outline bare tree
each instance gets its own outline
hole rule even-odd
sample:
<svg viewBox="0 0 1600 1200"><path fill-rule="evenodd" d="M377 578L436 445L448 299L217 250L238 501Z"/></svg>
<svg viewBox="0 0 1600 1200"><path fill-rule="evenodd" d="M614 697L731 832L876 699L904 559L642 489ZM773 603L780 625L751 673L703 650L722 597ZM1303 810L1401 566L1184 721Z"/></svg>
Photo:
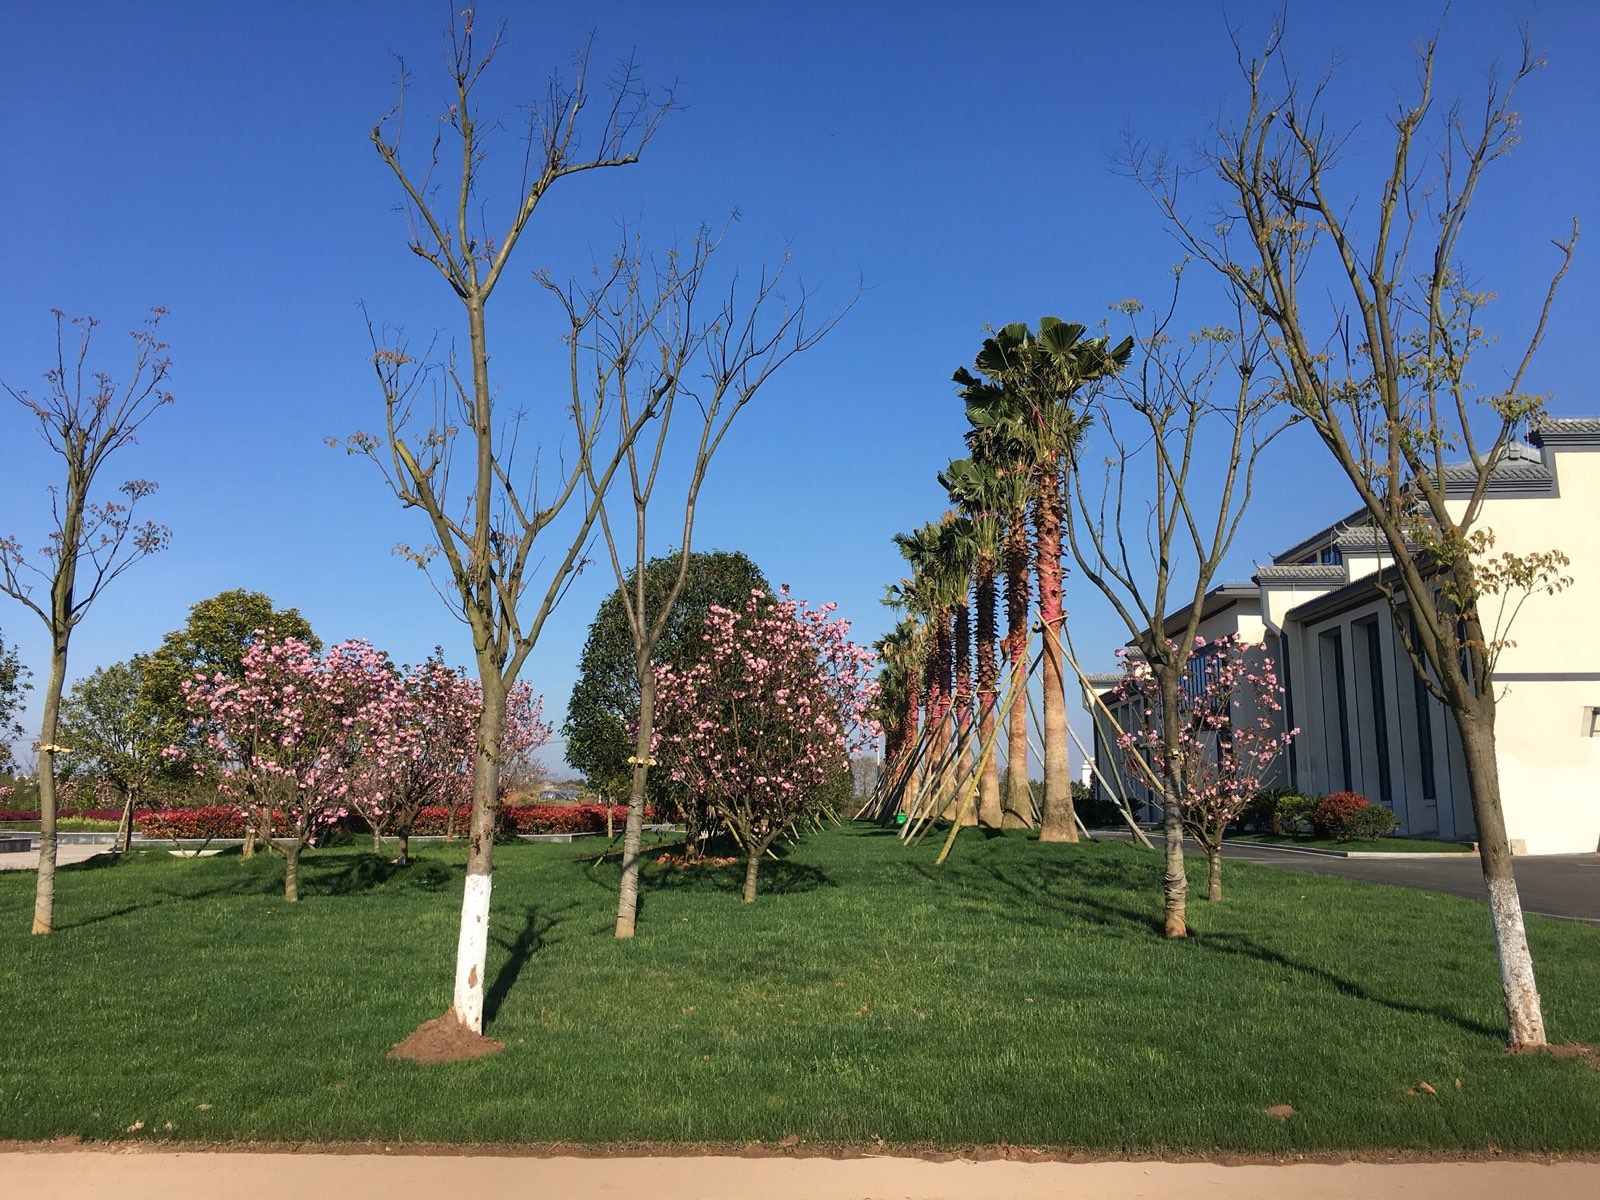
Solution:
<svg viewBox="0 0 1600 1200"><path fill-rule="evenodd" d="M1308 85L1288 65L1280 22L1255 58L1233 39L1248 102L1238 123L1218 128L1204 154L1201 171L1221 188L1221 217L1193 220L1179 199L1179 175L1160 157L1133 151L1127 164L1154 197L1182 244L1221 273L1239 300L1266 321L1278 399L1304 417L1357 493L1391 560L1379 576L1417 676L1452 715L1464 752L1513 1045L1542 1045L1545 1033L1502 814L1495 740L1495 660L1505 634L1479 610L1483 596L1559 589L1564 558L1558 551L1487 557L1493 533L1479 524L1491 480L1519 429L1539 420L1543 399L1522 390L1561 280L1572 260L1578 230L1555 242L1556 266L1521 356L1511 358L1502 388L1474 393L1469 366L1490 339L1482 324L1488 294L1472 289L1461 255L1463 233L1483 174L1519 140L1515 91L1542 63L1525 33L1512 71L1490 73L1480 105L1438 104L1433 91L1438 34L1419 48L1416 93L1390 116L1394 135L1375 194L1348 191L1350 131L1332 126L1322 109L1330 75Z"/></svg>
<svg viewBox="0 0 1600 1200"><path fill-rule="evenodd" d="M1240 306L1234 327L1212 327L1182 338L1169 333L1177 309L1179 268L1170 304L1140 329L1136 301L1120 306L1133 322L1140 357L1137 369L1112 378L1092 393L1085 407L1107 451L1099 488L1084 481L1097 473L1084 461L1070 471L1072 497L1066 509L1065 536L1081 574L1103 594L1128 629L1134 651L1146 661L1159 702L1162 745L1167 748L1161 782L1164 843L1163 922L1167 938L1186 937L1187 886L1183 855L1185 785L1192 764L1185 763L1179 700L1193 661L1204 601L1231 546L1251 496L1257 458L1288 422L1275 417L1273 398L1253 378L1265 345L1259 320ZM1176 628L1168 627L1168 609L1179 599L1188 606Z"/></svg>
<svg viewBox="0 0 1600 1200"><path fill-rule="evenodd" d="M401 550L426 570L441 556L447 580L434 586L470 629L483 697L474 760L467 871L450 1014L471 1032L482 1032L493 849L507 696L548 618L578 569L605 491L630 442L654 411L642 404L606 450L600 448L611 427L603 388L591 404L575 375L561 422L576 441L574 458L558 464L517 462L520 413L509 418L496 406L488 346L487 307L537 206L556 182L584 172L633 164L671 106L671 96L655 100L640 86L630 64L612 78L609 101L597 122L588 121L587 50L576 56L571 80L552 82L544 101L529 106L518 201L498 237L487 227L480 187L488 149L473 90L497 54L500 32L481 50L471 8L452 16L445 57L454 95L434 127L432 149L417 171L401 164L400 149L406 87L403 63L401 100L372 132L373 145L400 185L413 253L433 267L463 307L468 332L465 371L453 352L442 366L412 358L400 336L370 327L374 367L385 402L384 432L352 435L343 444L375 461L402 505L423 510L433 543ZM542 590L535 586L535 542L570 505L574 509ZM470 457L461 492L449 486L458 448ZM460 166L437 183L447 139ZM597 317L608 291L602 284L579 325ZM417 399L432 394L432 420L417 412ZM586 136L593 148L579 153Z"/></svg>
<svg viewBox="0 0 1600 1200"><path fill-rule="evenodd" d="M614 524L604 502L607 487L599 472L606 464L583 458L589 493L601 499L599 518L634 646L640 710L629 763L631 786L615 934L624 939L635 932L642 826L654 729L656 690L653 669L656 651L687 577L698 498L712 460L735 418L782 365L819 342L844 313L808 327L805 292L790 304L779 290L785 268L763 272L748 295L741 296L737 276L720 293L706 298L707 270L720 241L703 229L686 251L673 251L661 262L640 254L618 260L618 269L597 287L562 286L541 277L569 314L572 377L592 380L591 397L583 412L610 410L625 461L632 512L631 542ZM693 456L686 455L676 573L662 595L653 598L646 585L649 556L648 515L666 464L680 456L671 449L675 415L688 407ZM634 437L641 416L653 414L653 439Z"/></svg>
<svg viewBox="0 0 1600 1200"><path fill-rule="evenodd" d="M155 411L174 400L164 386L172 363L156 333L165 310L156 308L142 329L133 332L133 371L125 386L103 372L89 370L88 361L96 319L75 318L76 346L69 347L65 316L56 310L56 364L45 373L46 389L42 396L1 383L1 387L36 419L43 442L63 461L65 479L51 489L52 531L36 562L29 562L15 537L0 537L0 589L36 614L48 630L51 657L38 746L38 774L41 817L40 852L32 933L47 934L52 930L57 850L55 765L62 694L72 633L106 587L134 563L167 547L171 530L150 521L134 524L134 508L158 488L151 480L129 480L119 487L120 499L95 500L97 477L110 454L136 441L138 430ZM47 588L47 598L33 596L39 583Z"/></svg>

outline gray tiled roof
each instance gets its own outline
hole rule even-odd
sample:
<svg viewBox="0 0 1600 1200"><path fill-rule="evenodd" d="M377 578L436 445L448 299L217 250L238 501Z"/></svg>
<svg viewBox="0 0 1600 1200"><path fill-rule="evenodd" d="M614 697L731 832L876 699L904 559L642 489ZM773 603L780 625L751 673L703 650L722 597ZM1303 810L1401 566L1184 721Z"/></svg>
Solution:
<svg viewBox="0 0 1600 1200"><path fill-rule="evenodd" d="M1591 444L1600 445L1600 417L1579 418L1546 418L1529 434L1529 441L1536 446L1563 444Z"/></svg>
<svg viewBox="0 0 1600 1200"><path fill-rule="evenodd" d="M1346 577L1345 567L1338 564L1274 564L1260 567L1253 579L1257 582L1284 582L1343 583Z"/></svg>

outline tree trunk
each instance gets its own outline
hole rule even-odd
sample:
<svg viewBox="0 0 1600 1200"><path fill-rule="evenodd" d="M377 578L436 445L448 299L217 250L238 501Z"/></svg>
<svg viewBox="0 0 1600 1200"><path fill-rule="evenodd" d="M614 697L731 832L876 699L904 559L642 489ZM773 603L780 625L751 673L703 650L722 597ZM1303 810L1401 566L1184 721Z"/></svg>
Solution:
<svg viewBox="0 0 1600 1200"><path fill-rule="evenodd" d="M1480 860L1488 897L1508 1021L1508 1043L1513 1048L1547 1045L1543 1019L1501 805L1496 745L1494 700L1492 695L1476 697L1477 706L1487 712L1474 712L1464 706L1453 709L1463 748L1478 835Z"/></svg>
<svg viewBox="0 0 1600 1200"><path fill-rule="evenodd" d="M405 865L409 863L409 840L411 832L411 825L409 822L396 831L398 846L398 855L396 861L398 865Z"/></svg>
<svg viewBox="0 0 1600 1200"><path fill-rule="evenodd" d="M286 840L282 848L286 861L284 888L284 899L290 903L295 903L299 900L298 881L299 864L304 842L299 836L291 840Z"/></svg>
<svg viewBox="0 0 1600 1200"><path fill-rule="evenodd" d="M656 692L653 675L648 658L635 664L640 691L640 709L631 774L631 791L624 833L622 873L614 935L618 938L633 938L636 928L642 835L643 811L645 804Z"/></svg>
<svg viewBox="0 0 1600 1200"><path fill-rule="evenodd" d="M956 742L953 758L951 798L956 810L952 815L964 825L975 825L978 819L976 805L968 802L973 749L972 740L974 725L971 649L972 635L970 605L963 603L955 609L954 646L955 683L954 688L955 716L954 727Z"/></svg>
<svg viewBox="0 0 1600 1200"><path fill-rule="evenodd" d="M50 675L45 695L38 756L38 783L41 817L41 829L32 934L47 935L52 932L56 868L58 853L57 808L54 773L54 761L59 730L59 713L67 662L67 639L63 636L53 639Z"/></svg>
<svg viewBox="0 0 1600 1200"><path fill-rule="evenodd" d="M133 816L135 805L135 793L130 790L124 798L123 810L120 818L117 839L120 854L125 856L130 852L133 826Z"/></svg>
<svg viewBox="0 0 1600 1200"><path fill-rule="evenodd" d="M1016 513L1010 518L1005 546L1007 631L1006 650L1010 665L1012 703L1007 715L1007 766L1002 825L1006 828L1032 828L1033 808L1028 785L1028 712L1025 688L1029 667L1029 640L1028 621L1029 601L1028 533L1024 514Z"/></svg>
<svg viewBox="0 0 1600 1200"><path fill-rule="evenodd" d="M1000 795L998 764L994 742L997 718L995 707L998 678L996 658L996 579L991 567L980 571L977 583L976 612L976 668L979 720L977 750L983 757L979 774L977 815L980 826L993 829L1001 828L1005 820Z"/></svg>
<svg viewBox="0 0 1600 1200"><path fill-rule="evenodd" d="M372 853L374 857L382 858L382 836L377 828L373 828L372 833Z"/></svg>
<svg viewBox="0 0 1600 1200"><path fill-rule="evenodd" d="M758 839L752 836L748 840L746 868L741 895L743 903L753 903L757 896L758 875L762 859L770 843L770 839L766 840Z"/></svg>
<svg viewBox="0 0 1600 1200"><path fill-rule="evenodd" d="M1181 808L1183 769L1181 752L1176 749L1179 745L1178 682L1170 670L1164 670L1160 679L1162 742L1166 748L1164 782L1166 793L1162 803L1165 865L1163 884L1164 916L1164 937L1183 938L1187 936L1186 909L1187 884L1184 861L1183 842L1184 831Z"/></svg>
<svg viewBox="0 0 1600 1200"><path fill-rule="evenodd" d="M492 886L494 824L498 806L499 766L506 707L506 688L496 668L481 665L483 700L477 734L473 775L473 794L468 835L468 860L459 928L452 1010L454 1017L471 1032L482 1034L489 915Z"/></svg>
<svg viewBox="0 0 1600 1200"><path fill-rule="evenodd" d="M1035 524L1040 617L1043 633L1042 683L1044 783L1045 787L1039 838L1040 842L1074 842L1079 841L1072 795L1067 740L1064 666L1061 632L1063 622L1061 544L1061 486L1058 468L1054 463L1036 473Z"/></svg>
<svg viewBox="0 0 1600 1200"><path fill-rule="evenodd" d="M1222 886L1222 867L1220 845L1206 847L1206 851L1208 863L1208 900L1212 902L1219 902L1223 899Z"/></svg>

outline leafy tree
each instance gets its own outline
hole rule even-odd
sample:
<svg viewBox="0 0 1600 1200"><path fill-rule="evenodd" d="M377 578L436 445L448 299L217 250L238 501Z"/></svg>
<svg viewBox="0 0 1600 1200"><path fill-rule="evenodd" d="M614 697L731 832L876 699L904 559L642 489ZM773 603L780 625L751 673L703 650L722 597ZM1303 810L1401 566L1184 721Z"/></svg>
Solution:
<svg viewBox="0 0 1600 1200"><path fill-rule="evenodd" d="M625 585L603 600L588 631L562 731L567 740L566 758L609 803L621 803L631 790L629 755L633 755L640 700L635 647L626 610L626 592L637 592L633 572ZM706 615L713 605L737 610L754 591L768 593L771 587L757 566L740 551L691 552L683 581L656 646L655 663L686 671L704 656L703 634ZM680 570L677 554L651 559L644 572L644 605L649 612L659 612ZM676 789L663 774L652 777L648 798L657 808L669 805Z"/></svg>
<svg viewBox="0 0 1600 1200"><path fill-rule="evenodd" d="M126 853L130 846L134 811L164 783L175 782L182 770L165 751L172 744L165 715L149 702L146 674L150 659L143 655L99 669L74 684L62 706L59 735L67 751L63 761L67 773L74 777L103 779L123 805L120 833L121 852Z"/></svg>
<svg viewBox="0 0 1600 1200"><path fill-rule="evenodd" d="M1506 603L1512 593L1553 592L1565 586L1565 556L1558 550L1489 555L1494 536L1480 523L1490 483L1518 431L1541 417L1544 398L1523 391L1559 286L1572 260L1578 229L1555 241L1551 280L1520 355L1507 358L1504 386L1476 390L1474 359L1494 338L1483 313L1493 294L1475 288L1462 256L1474 199L1487 173L1520 139L1515 92L1543 63L1525 34L1512 70L1489 73L1481 102L1440 104L1433 93L1438 35L1419 47L1416 91L1391 114L1392 144L1378 156L1379 174L1364 186L1349 157L1353 131L1334 127L1323 110L1324 82L1308 83L1288 60L1280 24L1255 56L1234 40L1245 96L1236 119L1217 128L1202 152L1200 172L1218 186L1202 218L1187 211L1196 174L1133 146L1126 167L1147 188L1188 253L1215 268L1239 303L1265 321L1276 397L1306 421L1357 495L1392 564L1378 576L1419 681L1451 714L1462 743L1513 1046L1544 1046L1546 1035L1502 811L1495 733L1497 691L1494 668L1518 603Z"/></svg>
<svg viewBox="0 0 1600 1200"><path fill-rule="evenodd" d="M263 593L234 588L192 605L184 626L165 635L160 646L141 662L143 699L169 726L169 744L178 744L189 724L189 712L182 686L198 673L242 679L244 660L250 648L264 636L267 642L292 637L306 644L314 652L320 652L323 643L297 609L275 610L270 598Z"/></svg>
<svg viewBox="0 0 1600 1200"><path fill-rule="evenodd" d="M133 442L149 417L174 399L164 388L171 364L157 330L165 310L154 309L144 328L133 333L133 369L126 385L88 366L95 319L78 317L76 347L68 351L64 315L57 310L55 365L45 373L46 389L42 395L0 384L8 394L37 420L42 441L62 460L64 479L51 489L51 528L39 562L29 562L16 538L0 536L0 589L30 609L44 623L50 642L50 670L45 689L38 750L41 831L32 932L46 935L52 930L57 852L55 772L60 711L72 633L107 586L136 562L167 547L171 531L153 522L134 523L134 509L157 490L155 482L130 479L117 489L120 498L95 499L99 474L112 454ZM47 596L35 598L36 581L45 585Z"/></svg>
<svg viewBox="0 0 1600 1200"><path fill-rule="evenodd" d="M755 901L760 863L773 842L825 798L824 788L833 783L848 797L850 754L874 741L879 731L868 715L875 698L870 676L875 656L848 641L848 622L831 618L832 604L813 612L781 591L776 599L753 593L738 611L713 606L704 623L705 656L685 670L657 667L661 718L656 748L673 779L714 803L747 857L742 899Z"/></svg>
<svg viewBox="0 0 1600 1200"><path fill-rule="evenodd" d="M30 672L20 661L15 646L8 646L0 636L0 773L9 772L13 767L12 740L22 735L22 728L18 719L24 695L32 687L28 682Z"/></svg>

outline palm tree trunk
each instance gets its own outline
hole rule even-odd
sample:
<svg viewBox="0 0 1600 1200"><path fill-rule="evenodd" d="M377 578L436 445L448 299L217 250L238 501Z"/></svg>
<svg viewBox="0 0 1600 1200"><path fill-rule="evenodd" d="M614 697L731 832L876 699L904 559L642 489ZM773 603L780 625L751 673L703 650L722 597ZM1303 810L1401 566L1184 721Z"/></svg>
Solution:
<svg viewBox="0 0 1600 1200"><path fill-rule="evenodd" d="M1028 785L1028 717L1025 690L1029 666L1029 544L1025 512L1012 513L1008 523L1005 551L1007 628L1006 651L1010 665L1012 703L1007 715L1007 769L1002 825L1006 828L1031 828L1034 824L1032 803Z"/></svg>
<svg viewBox="0 0 1600 1200"><path fill-rule="evenodd" d="M1041 842L1077 842L1078 836L1072 796L1067 741L1064 665L1061 632L1063 621L1061 543L1062 499L1058 465L1054 462L1036 472L1035 510L1036 568L1043 639L1042 685L1043 693L1043 747L1045 791L1039 837Z"/></svg>
<svg viewBox="0 0 1600 1200"><path fill-rule="evenodd" d="M965 803L972 755L973 701L971 645L972 638L970 605L963 603L956 607L954 630L954 699L955 709L954 734L956 742L951 771L952 778L951 801L964 824L976 824L977 816L974 806Z"/></svg>
<svg viewBox="0 0 1600 1200"><path fill-rule="evenodd" d="M985 564L978 573L976 606L977 700L979 712L979 748L990 746L994 736L997 718L995 706L998 677L996 658L996 580L992 565ZM992 748L983 760L978 783L978 823L986 828L1001 828L1004 820L1000 796L997 757Z"/></svg>

